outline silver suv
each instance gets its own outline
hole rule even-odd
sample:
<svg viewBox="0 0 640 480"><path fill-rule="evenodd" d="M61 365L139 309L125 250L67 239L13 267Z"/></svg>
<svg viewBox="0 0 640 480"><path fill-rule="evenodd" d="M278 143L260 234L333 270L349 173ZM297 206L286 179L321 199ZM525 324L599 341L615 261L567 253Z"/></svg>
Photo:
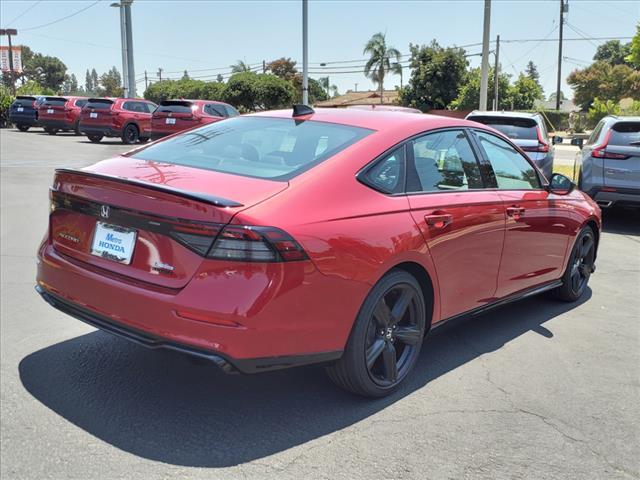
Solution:
<svg viewBox="0 0 640 480"><path fill-rule="evenodd" d="M584 145L582 139L573 139L571 144L578 145L581 149L576 161L574 171L578 176L578 187L594 199L598 205L604 208L620 205L640 207L640 116L630 117L607 116L599 122Z"/></svg>
<svg viewBox="0 0 640 480"><path fill-rule="evenodd" d="M465 118L470 120L490 126L501 132L511 139L516 145L522 149L543 173L549 180L553 171L554 144L563 141L560 137L549 138L544 120L539 113L515 112L481 111L473 111Z"/></svg>

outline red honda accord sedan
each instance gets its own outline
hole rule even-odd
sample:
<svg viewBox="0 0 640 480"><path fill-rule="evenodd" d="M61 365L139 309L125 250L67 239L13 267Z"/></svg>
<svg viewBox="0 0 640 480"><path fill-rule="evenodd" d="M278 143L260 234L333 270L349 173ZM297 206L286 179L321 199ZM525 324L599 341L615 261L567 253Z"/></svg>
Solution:
<svg viewBox="0 0 640 480"><path fill-rule="evenodd" d="M51 210L48 232L38 252L37 291L54 307L99 328L150 347L168 348L212 360L226 371L249 373L313 363L324 363L333 382L365 397L391 393L412 370L426 334L453 319L468 317L504 303L546 291L565 301L576 301L585 291L594 267L601 225L599 207L567 178L557 174L547 181L522 151L500 133L476 122L426 115L355 110L316 110L297 105L293 111L274 111L222 120L79 170L57 169L51 190Z"/></svg>

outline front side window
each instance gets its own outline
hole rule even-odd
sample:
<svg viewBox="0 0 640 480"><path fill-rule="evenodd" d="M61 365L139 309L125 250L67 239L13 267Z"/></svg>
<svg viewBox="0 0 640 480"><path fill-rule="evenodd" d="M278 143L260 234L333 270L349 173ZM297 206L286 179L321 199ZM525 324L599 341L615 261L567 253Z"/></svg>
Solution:
<svg viewBox="0 0 640 480"><path fill-rule="evenodd" d="M372 130L352 126L314 121L298 121L286 118L250 117L236 117L231 119L210 124L148 147L132 155L132 158L168 163L253 177L286 181L311 168L372 133Z"/></svg>
<svg viewBox="0 0 640 480"><path fill-rule="evenodd" d="M402 146L395 150L379 161L365 173L361 180L368 185L381 192L390 194L395 193L401 193L404 189L403 175L405 162L405 148Z"/></svg>
<svg viewBox="0 0 640 480"><path fill-rule="evenodd" d="M533 166L512 146L507 142L500 138L494 135L480 131L475 131L480 144L484 151L486 156L490 163L497 181L498 188L503 189L518 190L537 189L542 188L537 174Z"/></svg>
<svg viewBox="0 0 640 480"><path fill-rule="evenodd" d="M407 192L429 192L476 189L483 187L481 175L476 158L465 134L459 130L449 130L425 135L412 142L413 156L413 161L407 172Z"/></svg>

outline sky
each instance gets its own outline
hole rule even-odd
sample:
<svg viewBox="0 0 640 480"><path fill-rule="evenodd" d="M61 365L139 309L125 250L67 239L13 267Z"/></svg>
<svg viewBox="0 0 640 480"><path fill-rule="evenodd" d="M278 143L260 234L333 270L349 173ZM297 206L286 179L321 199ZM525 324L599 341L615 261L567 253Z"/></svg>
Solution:
<svg viewBox="0 0 640 480"><path fill-rule="evenodd" d="M150 80L156 80L158 68L164 68L163 78L180 78L185 69L192 78L213 79L219 73L228 74L230 66L240 59L258 67L265 61L281 57L290 57L302 65L302 0L271 1L135 0L132 6L133 43L138 94L143 93L145 69ZM482 43L483 0L417 1L369 1L309 0L309 71L312 78L328 76L342 93L349 89L365 90L374 87L361 71L365 61L363 46L375 32L385 32L388 44L408 55L410 44L428 44L434 39L442 46L462 46ZM78 0L68 1L46 0L1 0L0 5L0 25L4 28L17 28L19 33L12 43L28 45L34 51L59 57L83 85L86 69L95 68L99 74L115 66L122 72L119 11L109 6L114 0ZM546 96L555 91L558 47L559 0L493 0L491 11L491 38L501 35L500 62L503 70L516 78L530 59L537 65ZM640 1L570 0L565 26L562 70L563 92L570 94L565 78L573 70L590 64L597 47L605 40L568 40L599 37L632 37L640 17ZM400 77L394 75L384 82L387 89L400 84ZM481 45L465 47L468 54L480 54ZM470 66L480 66L480 56L469 56ZM42 27L85 8L89 8L67 19ZM521 41L544 38L552 41ZM406 68L403 81L407 81L409 72ZM6 46L6 36L0 42Z"/></svg>

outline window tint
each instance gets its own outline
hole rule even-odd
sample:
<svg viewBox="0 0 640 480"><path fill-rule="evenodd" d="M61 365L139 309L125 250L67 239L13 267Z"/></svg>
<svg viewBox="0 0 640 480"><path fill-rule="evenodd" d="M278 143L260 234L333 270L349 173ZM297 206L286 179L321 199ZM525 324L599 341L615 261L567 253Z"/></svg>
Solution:
<svg viewBox="0 0 640 480"><path fill-rule="evenodd" d="M604 121L602 120L601 120L593 131L591 135L589 137L586 143L590 145L595 143L599 137L604 125Z"/></svg>
<svg viewBox="0 0 640 480"><path fill-rule="evenodd" d="M85 99L76 99L75 104L76 107L78 107L82 108L87 102L87 100Z"/></svg>
<svg viewBox="0 0 640 480"><path fill-rule="evenodd" d="M415 140L412 145L414 158L413 163L408 170L407 191L413 192L424 191L445 191L474 189L483 188L481 176L477 161L469 143L464 133L458 130L451 130L426 135Z"/></svg>
<svg viewBox="0 0 640 480"><path fill-rule="evenodd" d="M185 101L163 101L158 107L158 112L173 113L192 114L192 103Z"/></svg>
<svg viewBox="0 0 640 480"><path fill-rule="evenodd" d="M239 114L239 112L233 107L229 105L224 105L225 110L226 108L227 114L230 117L238 116Z"/></svg>
<svg viewBox="0 0 640 480"><path fill-rule="evenodd" d="M611 135L608 142L609 145L626 146L632 145L635 146L640 146L640 122L622 122L615 124L612 128Z"/></svg>
<svg viewBox="0 0 640 480"><path fill-rule="evenodd" d="M327 159L371 133L368 129L329 123L310 121L298 122L293 119L246 117L238 117L221 122L217 122L182 134L144 149L131 156L139 159L163 162L235 174L275 180L287 180Z"/></svg>
<svg viewBox="0 0 640 480"><path fill-rule="evenodd" d="M223 105L219 104L205 104L204 108L203 109L204 113L208 115L220 117L226 117L227 115L226 111Z"/></svg>
<svg viewBox="0 0 640 480"><path fill-rule="evenodd" d="M483 149L491 165L496 178L498 188L517 190L541 188L540 182L534 168L517 150L504 140L496 136L479 131L475 132Z"/></svg>
<svg viewBox="0 0 640 480"><path fill-rule="evenodd" d="M144 102L144 104L148 112L149 113L153 113L156 109L157 107L158 106L152 103Z"/></svg>
<svg viewBox="0 0 640 480"><path fill-rule="evenodd" d="M518 139L537 140L537 124L535 120L531 118L514 118L503 116L498 116L494 117L488 116L471 116L467 119L474 121L490 126L504 134L508 137L514 139Z"/></svg>
<svg viewBox="0 0 640 480"><path fill-rule="evenodd" d="M37 100L33 97L17 97L15 101L13 102L13 106L18 107L33 107L34 101L36 101Z"/></svg>
<svg viewBox="0 0 640 480"><path fill-rule="evenodd" d="M404 189L403 175L405 160L405 150L403 145L376 163L373 167L368 170L362 178L365 183L371 186L375 189L387 193L401 193Z"/></svg>
<svg viewBox="0 0 640 480"><path fill-rule="evenodd" d="M106 99L89 99L85 105L84 109L105 109L107 110L111 108L113 104L113 101Z"/></svg>
<svg viewBox="0 0 640 480"><path fill-rule="evenodd" d="M47 97L44 103L45 106L53 106L62 107L67 103L67 99L66 98L58 97Z"/></svg>

